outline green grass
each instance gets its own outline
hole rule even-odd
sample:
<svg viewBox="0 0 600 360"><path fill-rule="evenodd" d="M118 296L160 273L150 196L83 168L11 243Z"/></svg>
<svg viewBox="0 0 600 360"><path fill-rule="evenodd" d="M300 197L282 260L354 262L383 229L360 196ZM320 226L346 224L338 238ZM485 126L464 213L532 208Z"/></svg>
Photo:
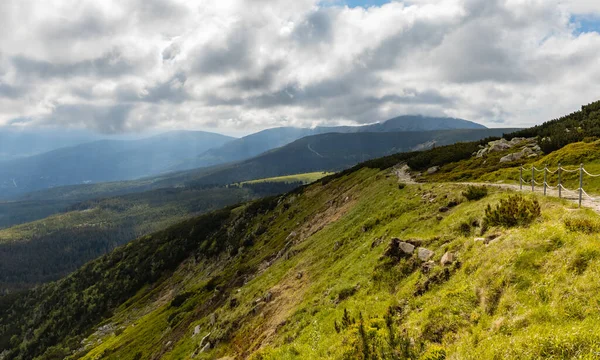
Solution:
<svg viewBox="0 0 600 360"><path fill-rule="evenodd" d="M598 214L555 199L538 197L543 215L528 227L490 228L482 235L499 234L499 238L486 245L473 239L481 235L482 228L472 225L471 233L465 234L462 224L472 224L483 219L486 206L509 196L495 188L482 200L461 203L444 214L437 210L453 199L460 199L464 186L448 184L409 185L398 190L397 180L386 171L364 169L322 185L316 183L301 193L286 196L273 211L262 214L253 219L252 232L268 222L264 232L258 231L252 245L239 250L233 258L225 254L216 260L187 260L169 277L141 291L105 321L123 329L118 335L92 336L88 339L93 344L82 358L90 359L152 358L179 359L191 356L205 335L218 345L195 357L201 359L242 356L256 359L361 358L364 350L360 334L359 313L369 342L386 352L390 331L386 324L386 316L391 310L392 328L397 344L415 342L406 349L416 358L442 349L450 358L479 359L595 358L600 339L599 321L600 287L596 280L600 273L600 253L595 235L566 228L565 220L575 216L600 221ZM439 264L428 274L404 261L389 268L382 256L391 237L420 240L422 245L436 252L433 259L437 263L446 251L456 252L460 266L450 266L447 276ZM345 308L355 322L338 333L333 325L341 322ZM192 294L180 307L171 307L170 301L183 291ZM257 307L255 302L272 292L272 300ZM215 277L219 285L217 290L206 286ZM231 297L237 300L238 306L229 307ZM210 315L215 314L216 323L211 326ZM192 337L196 325L201 333ZM235 281L241 272L245 281ZM283 248L282 257L273 257Z"/></svg>
<svg viewBox="0 0 600 360"><path fill-rule="evenodd" d="M270 182L284 182L286 183L301 182L304 184L308 184L318 180L322 178L334 174L331 172L310 172L312 173L307 173L291 175L275 177L247 181L239 183L239 185L248 184L252 184Z"/></svg>

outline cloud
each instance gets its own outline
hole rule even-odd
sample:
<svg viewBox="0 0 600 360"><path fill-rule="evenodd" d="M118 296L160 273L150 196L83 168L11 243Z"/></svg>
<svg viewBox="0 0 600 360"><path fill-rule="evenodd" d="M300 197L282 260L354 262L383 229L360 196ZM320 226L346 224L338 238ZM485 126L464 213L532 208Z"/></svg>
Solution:
<svg viewBox="0 0 600 360"><path fill-rule="evenodd" d="M53 2L8 0L0 2L0 125L38 126L45 125L83 127L106 133L181 128L217 130L230 133L249 132L272 126L305 126L373 122L405 114L442 115L460 117L493 126L528 126L576 110L581 105L598 99L596 85L600 79L600 36L593 22L600 13L600 5L590 1L568 0L410 0L389 2L353 1L350 8L340 1L218 0L191 2L183 0L124 0L90 1L58 0Z"/></svg>

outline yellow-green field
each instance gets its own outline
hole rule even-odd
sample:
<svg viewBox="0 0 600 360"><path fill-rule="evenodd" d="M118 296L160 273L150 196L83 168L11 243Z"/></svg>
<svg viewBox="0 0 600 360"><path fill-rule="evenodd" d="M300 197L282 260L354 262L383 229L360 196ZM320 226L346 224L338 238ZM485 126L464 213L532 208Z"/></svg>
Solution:
<svg viewBox="0 0 600 360"><path fill-rule="evenodd" d="M306 173L291 175L259 179L244 182L237 184L252 184L268 182L286 182L284 183L301 182L307 184L311 183L329 175L334 174L331 172L313 172L309 173Z"/></svg>

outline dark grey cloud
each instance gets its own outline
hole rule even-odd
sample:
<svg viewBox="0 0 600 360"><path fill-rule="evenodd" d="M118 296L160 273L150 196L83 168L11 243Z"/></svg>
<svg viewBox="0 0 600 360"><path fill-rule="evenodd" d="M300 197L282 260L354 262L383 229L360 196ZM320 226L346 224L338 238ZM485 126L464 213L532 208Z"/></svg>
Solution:
<svg viewBox="0 0 600 360"><path fill-rule="evenodd" d="M18 87L3 83L0 80L0 98L4 98L15 99L20 97L26 94L28 89L24 87Z"/></svg>
<svg viewBox="0 0 600 360"><path fill-rule="evenodd" d="M305 18L294 30L292 37L302 45L306 45L331 42L334 32L333 25L335 14L331 9L325 8L321 8L309 13Z"/></svg>
<svg viewBox="0 0 600 360"><path fill-rule="evenodd" d="M558 0L536 1L478 0L419 0L388 3L382 7L351 8L309 0L286 2L274 0L230 1L127 0L81 1L76 6L57 0L52 3L4 0L0 6L0 46L0 126L9 122L77 125L105 132L127 131L162 125L191 127L251 127L313 124L319 122L371 122L409 113L462 117L484 122L536 122L577 108L580 104L597 99L594 79L600 79L600 34L578 34L569 26L570 16L558 6ZM528 109L524 119L519 118L519 109ZM18 26L28 31L11 31Z"/></svg>
<svg viewBox="0 0 600 360"><path fill-rule="evenodd" d="M255 74L249 73L235 78L225 86L235 89L244 91L257 90L268 90L274 83L278 75L284 68L285 64L281 62L278 62L267 65Z"/></svg>
<svg viewBox="0 0 600 360"><path fill-rule="evenodd" d="M127 59L117 50L113 50L98 58L68 63L55 63L44 60L39 60L20 55L12 57L11 61L19 76L28 77L32 76L43 78L69 78L79 76L89 76L112 77L135 73L137 64L133 63Z"/></svg>
<svg viewBox="0 0 600 360"><path fill-rule="evenodd" d="M443 95L435 90L418 91L414 89L405 89L401 95L397 94L389 94L379 97L365 97L365 101L374 105L389 103L400 104L418 104L441 105L447 105L453 102L452 98Z"/></svg>
<svg viewBox="0 0 600 360"><path fill-rule="evenodd" d="M101 133L108 134L112 134L132 131L131 126L128 122L133 106L128 104L120 104L112 106L108 106L79 104L69 105L63 104L56 106L51 114L46 116L42 119L42 123L47 124L52 124L67 127L78 126L94 130Z"/></svg>
<svg viewBox="0 0 600 360"><path fill-rule="evenodd" d="M132 84L124 84L118 87L115 91L116 99L120 102L130 103L135 102L160 103L167 103L180 104L192 98L186 89L185 85L187 81L187 75L183 72L179 72L174 75L165 81L155 83L144 88L140 89ZM81 89L81 93L84 98L90 98L91 94L87 93L85 89Z"/></svg>
<svg viewBox="0 0 600 360"><path fill-rule="evenodd" d="M194 72L202 74L217 74L224 75L229 72L236 70L243 70L252 66L253 62L252 54L253 48L253 40L250 34L251 30L244 27L240 27L228 34L223 44L210 45L198 47L194 52L194 61L192 68Z"/></svg>

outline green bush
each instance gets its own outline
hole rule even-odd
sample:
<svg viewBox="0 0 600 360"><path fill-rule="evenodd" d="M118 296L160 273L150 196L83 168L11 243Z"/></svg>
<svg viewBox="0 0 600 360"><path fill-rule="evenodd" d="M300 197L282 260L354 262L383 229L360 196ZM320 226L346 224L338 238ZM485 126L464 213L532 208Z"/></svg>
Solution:
<svg viewBox="0 0 600 360"><path fill-rule="evenodd" d="M469 185L466 191L462 192L462 194L467 200L472 201L476 201L481 199L488 195L488 191L487 187L483 186L477 186Z"/></svg>
<svg viewBox="0 0 600 360"><path fill-rule="evenodd" d="M492 226L503 226L507 227L522 226L528 225L541 215L541 209L539 203L536 199L527 199L520 195L514 195L509 197L506 199L501 199L499 204L493 208L490 204L485 211L485 221Z"/></svg>
<svg viewBox="0 0 600 360"><path fill-rule="evenodd" d="M568 218L564 220L565 227L566 225L567 230L574 232L580 232L588 234L592 234L600 232L600 223L596 220L588 218Z"/></svg>

